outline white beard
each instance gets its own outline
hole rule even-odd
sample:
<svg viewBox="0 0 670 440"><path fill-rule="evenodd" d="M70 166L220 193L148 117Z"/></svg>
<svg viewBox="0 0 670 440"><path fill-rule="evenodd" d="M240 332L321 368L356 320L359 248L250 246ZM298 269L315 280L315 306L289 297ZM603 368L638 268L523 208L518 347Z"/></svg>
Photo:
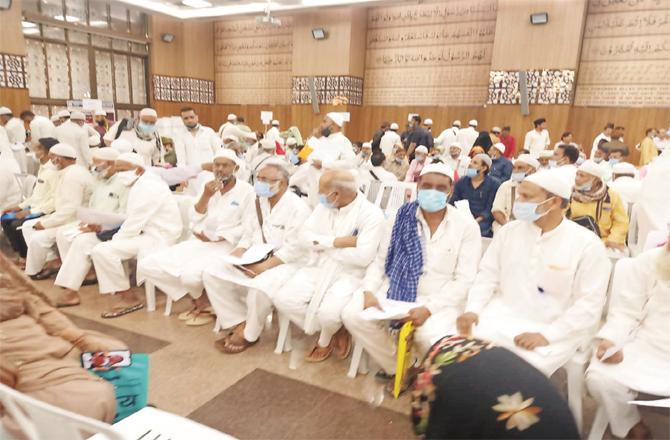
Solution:
<svg viewBox="0 0 670 440"><path fill-rule="evenodd" d="M658 257L656 263L656 268L657 274L659 279L663 281L670 281L670 246L666 245L664 251Z"/></svg>

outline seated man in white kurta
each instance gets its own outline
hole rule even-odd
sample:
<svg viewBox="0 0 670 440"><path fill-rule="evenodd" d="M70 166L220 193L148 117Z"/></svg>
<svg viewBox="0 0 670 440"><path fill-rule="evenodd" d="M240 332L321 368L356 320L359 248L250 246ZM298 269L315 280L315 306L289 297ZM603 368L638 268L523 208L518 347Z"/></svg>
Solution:
<svg viewBox="0 0 670 440"><path fill-rule="evenodd" d="M79 304L80 300L78 290L83 285L96 283L94 273L90 273L92 266L90 255L92 249L101 242L96 234L104 230L108 231L117 227L117 225L87 224L77 221L71 224L59 228L56 238L57 245L62 263L55 281L56 285L64 288L57 301L57 306L70 306ZM128 189L116 176L115 161L119 154L117 150L107 147L95 149L92 154L93 168L92 172L95 178L94 188L88 205L90 209L103 213L125 213Z"/></svg>
<svg viewBox="0 0 670 440"><path fill-rule="evenodd" d="M400 208L392 228L387 227L377 257L367 270L362 289L358 291L343 312L343 320L346 328L388 375L394 374L396 363L394 345L388 333L388 321L366 321L361 316L362 311L370 307L379 307L379 297L416 303L416 307L410 310L408 319L412 320L416 328L414 339L422 356L435 341L447 334L464 308L468 290L474 281L481 252L481 239L479 226L471 216L446 203L453 186L454 171L448 166L437 162L423 168L418 184L418 201L406 204Z"/></svg>
<svg viewBox="0 0 670 440"><path fill-rule="evenodd" d="M215 347L225 353L240 353L257 342L263 329L266 318L272 311L272 297L306 260L306 250L299 240L300 229L310 214L308 204L288 189L289 176L285 162L276 158L265 162L258 173L254 187L257 197L255 202L250 205L244 219L244 233L232 255L239 256L255 245L271 244L274 248L273 254L265 260L244 266L244 271L222 261L209 264L203 275L203 282L210 301L222 328L235 328L233 332L216 342Z"/></svg>
<svg viewBox="0 0 670 440"><path fill-rule="evenodd" d="M318 362L327 359L334 350L340 358L347 358L351 347L350 337L342 326L341 313L355 291L359 288L366 269L375 258L383 231L384 218L380 209L372 204L359 192L353 175L347 170L329 170L324 172L319 181L319 204L304 224L301 236L304 245L315 252L316 258L306 267L301 268L277 293L274 299L275 307L309 335L320 329L320 336L317 344L307 356L307 361Z"/></svg>
<svg viewBox="0 0 670 440"><path fill-rule="evenodd" d="M167 184L157 176L147 171L143 157L136 153L122 153L117 158L115 165L117 179L129 188L126 209L126 218L111 240L97 244L90 253L98 281L100 294L117 294L120 299L109 310L102 313L102 318L114 318L140 310L143 306L142 301L130 287L129 275L126 270L125 262L132 259L140 261L146 256L176 242L182 231L182 223L178 205Z"/></svg>
<svg viewBox="0 0 670 440"><path fill-rule="evenodd" d="M178 316L189 326L204 325L213 321L206 295L202 295L204 286L202 278L203 270L217 255L230 253L242 235L243 230L242 223L244 214L253 201L254 191L250 185L235 178L235 173L238 168L239 160L231 149L221 149L215 154L213 167L214 179L204 184L198 201L190 210L191 229L193 233L193 238L148 256L138 264L138 283L145 281L151 282L173 300L178 300L188 293L194 300L193 309Z"/></svg>
<svg viewBox="0 0 670 440"><path fill-rule="evenodd" d="M659 396L670 397L670 240L664 247L652 249L636 257L621 277L617 276L621 281L620 285L614 285L607 321L598 333L599 344L586 375L587 386L591 394L605 410L613 434L618 437L635 438L651 438L651 432L641 420L637 407L627 403L636 399L638 391ZM605 353L610 349L617 352Z"/></svg>
<svg viewBox="0 0 670 440"><path fill-rule="evenodd" d="M516 220L505 225L497 232L482 259L478 275L469 293L466 312L457 319L458 329L462 335L470 335L474 324L478 324L473 336L492 341L513 351L548 376L565 364L580 346L595 334L605 300L611 265L601 241L593 232L565 218L563 210L567 207L573 184L559 169L538 172L526 177L517 190L518 197L513 209Z"/></svg>

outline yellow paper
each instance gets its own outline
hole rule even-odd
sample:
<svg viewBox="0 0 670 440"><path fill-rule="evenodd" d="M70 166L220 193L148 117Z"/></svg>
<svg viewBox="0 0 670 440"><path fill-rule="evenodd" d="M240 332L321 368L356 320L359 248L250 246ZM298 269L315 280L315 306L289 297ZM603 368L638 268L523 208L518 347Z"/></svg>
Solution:
<svg viewBox="0 0 670 440"><path fill-rule="evenodd" d="M313 150L310 146L306 145L300 150L299 154L298 152L298 157L304 161L306 161L309 156L313 151Z"/></svg>
<svg viewBox="0 0 670 440"><path fill-rule="evenodd" d="M400 394L411 359L411 344L410 339L412 336L414 329L411 321L408 321L403 324L399 333L397 353L396 373L395 376L393 391L394 398L397 399Z"/></svg>

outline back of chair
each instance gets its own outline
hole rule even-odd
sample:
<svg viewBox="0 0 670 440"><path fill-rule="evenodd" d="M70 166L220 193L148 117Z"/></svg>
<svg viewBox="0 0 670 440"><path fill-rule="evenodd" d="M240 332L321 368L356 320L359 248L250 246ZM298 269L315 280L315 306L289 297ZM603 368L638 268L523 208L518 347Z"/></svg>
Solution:
<svg viewBox="0 0 670 440"><path fill-rule="evenodd" d="M21 192L23 201L24 200L31 196L35 185L37 181L37 177L31 174L25 174L15 174L16 179L18 182Z"/></svg>
<svg viewBox="0 0 670 440"><path fill-rule="evenodd" d="M416 200L417 194L417 187L416 183L410 182L381 182L374 204L381 208L384 213L388 216L393 216L404 203Z"/></svg>
<svg viewBox="0 0 670 440"><path fill-rule="evenodd" d="M109 440L124 440L124 437L114 430L111 426L96 420L76 414L38 400L17 391L4 385L0 384L0 401L6 412L18 426L22 433L30 440L52 439L57 440L82 440L94 434L99 433ZM89 434L84 437L83 433Z"/></svg>

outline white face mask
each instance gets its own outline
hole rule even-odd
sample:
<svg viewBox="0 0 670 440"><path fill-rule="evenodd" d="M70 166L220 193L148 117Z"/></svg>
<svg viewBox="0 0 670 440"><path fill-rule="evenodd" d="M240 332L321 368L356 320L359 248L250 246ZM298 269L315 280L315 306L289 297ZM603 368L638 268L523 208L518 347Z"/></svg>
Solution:
<svg viewBox="0 0 670 440"><path fill-rule="evenodd" d="M126 186L132 186L136 181L139 177L136 173L136 171L134 170L129 170L127 171L117 172L116 175L120 183Z"/></svg>

